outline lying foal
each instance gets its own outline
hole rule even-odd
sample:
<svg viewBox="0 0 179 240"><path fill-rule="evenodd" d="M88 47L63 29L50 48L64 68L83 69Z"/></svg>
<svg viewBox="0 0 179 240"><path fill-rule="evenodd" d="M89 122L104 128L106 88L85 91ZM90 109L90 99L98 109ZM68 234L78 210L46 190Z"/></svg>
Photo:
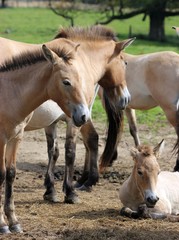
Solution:
<svg viewBox="0 0 179 240"><path fill-rule="evenodd" d="M124 206L120 211L121 215L136 218L142 217L143 218L148 218L160 219L167 218L172 221L179 221L179 216L177 216L179 213L179 172L160 171L160 168L157 159L159 157L164 145L164 141L163 140L154 148L146 145L140 146L136 149L131 150L131 154L133 158L134 162L134 166L132 172L130 176L122 185L120 189L119 196L121 201Z"/></svg>

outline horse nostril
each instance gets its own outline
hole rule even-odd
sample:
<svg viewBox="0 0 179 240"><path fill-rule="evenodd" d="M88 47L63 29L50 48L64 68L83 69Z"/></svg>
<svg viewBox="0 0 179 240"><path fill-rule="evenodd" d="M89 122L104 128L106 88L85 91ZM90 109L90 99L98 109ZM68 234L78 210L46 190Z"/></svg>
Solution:
<svg viewBox="0 0 179 240"><path fill-rule="evenodd" d="M148 197L147 199L147 203L148 201L150 204L154 204L160 199L158 197L154 198L152 198Z"/></svg>
<svg viewBox="0 0 179 240"><path fill-rule="evenodd" d="M83 123L87 122L86 121L86 115L82 115L82 117L81 118Z"/></svg>

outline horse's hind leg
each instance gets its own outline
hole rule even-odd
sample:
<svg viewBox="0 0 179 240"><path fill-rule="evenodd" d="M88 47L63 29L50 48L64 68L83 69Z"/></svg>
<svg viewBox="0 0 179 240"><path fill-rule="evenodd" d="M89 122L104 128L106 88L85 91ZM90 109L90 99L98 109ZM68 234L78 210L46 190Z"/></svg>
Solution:
<svg viewBox="0 0 179 240"><path fill-rule="evenodd" d="M140 145L140 140L138 134L137 126L136 117L135 110L130 108L126 108L125 111L126 116L128 120L130 134L131 134L134 140L135 145L136 147Z"/></svg>
<svg viewBox="0 0 179 240"><path fill-rule="evenodd" d="M58 202L57 197L56 191L54 185L54 171L55 165L59 155L59 151L57 139L57 122L54 122L49 126L45 128L45 132L47 141L48 157L48 163L47 172L46 172L44 184L46 188L46 192L44 194L44 200L50 201L53 202Z"/></svg>
<svg viewBox="0 0 179 240"><path fill-rule="evenodd" d="M85 161L84 170L82 176L77 182L74 186L80 190L83 190L90 191L92 186L97 184L96 183L98 182L99 178L97 162L98 158L98 135L91 121L87 121L89 122L83 126L82 125L81 132L83 137L83 141L85 145L86 150L86 154Z"/></svg>
<svg viewBox="0 0 179 240"><path fill-rule="evenodd" d="M11 232L22 232L22 230L21 226L18 221L15 214L14 200L13 193L13 184L15 179L16 173L16 154L18 145L21 139L21 136L17 137L13 139L9 142L8 143L6 151L6 174L5 193L5 197L4 210L8 220L9 224L9 228Z"/></svg>
<svg viewBox="0 0 179 240"><path fill-rule="evenodd" d="M63 185L63 191L65 195L64 203L76 203L79 201L78 196L75 191L74 188L73 183L74 165L75 158L76 152L76 141L77 135L80 129L73 126L72 120L68 118L67 121L67 130L66 134L65 151L65 173Z"/></svg>

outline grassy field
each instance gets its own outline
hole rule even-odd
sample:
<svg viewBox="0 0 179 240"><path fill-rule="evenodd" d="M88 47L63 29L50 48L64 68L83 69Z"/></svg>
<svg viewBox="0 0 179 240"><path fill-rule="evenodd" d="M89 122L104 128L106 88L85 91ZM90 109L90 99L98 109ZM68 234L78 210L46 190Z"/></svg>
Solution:
<svg viewBox="0 0 179 240"><path fill-rule="evenodd" d="M4 9L0 9L0 36L3 37L25 42L34 43L40 43L51 40L55 35L57 31L61 26L65 27L69 26L69 22L58 16L54 14L51 10L44 8L8 8ZM179 53L179 40L175 33L171 28L173 26L179 24L179 15L178 17L166 18L165 25L166 35L168 41L164 43L152 42L144 40L138 39L125 51L134 54L139 54L152 52L159 51L171 50ZM120 39L128 38L129 27L131 27L133 36L147 35L149 26L149 18L144 23L142 20L142 15L127 20L119 21L115 21L108 25L110 27L117 33ZM152 124L158 119L158 123L163 122L164 117L162 111L158 108L148 111L137 111L137 114L139 123L143 123ZM102 16L98 13L90 12L87 13L83 11L83 12L74 13L75 19L75 25L88 26L95 23ZM106 117L100 102L97 98L93 111L93 119L104 121L105 117ZM101 113L99 117L99 112Z"/></svg>

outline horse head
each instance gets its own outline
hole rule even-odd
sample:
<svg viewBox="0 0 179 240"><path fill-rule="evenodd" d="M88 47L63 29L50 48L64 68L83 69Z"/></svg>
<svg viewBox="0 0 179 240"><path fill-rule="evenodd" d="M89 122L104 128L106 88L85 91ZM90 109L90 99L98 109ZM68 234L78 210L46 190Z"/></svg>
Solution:
<svg viewBox="0 0 179 240"><path fill-rule="evenodd" d="M108 59L108 60L104 74L104 75L99 82L99 83L103 88L108 97L112 99L112 102L116 102L115 99L119 99L117 102L118 106L115 106L120 109L124 109L127 106L131 99L131 97L127 87L126 80L125 72L126 64L127 64L123 58L122 54L120 53L136 39L134 38L130 39L129 39L119 42L114 42L110 45L114 44L114 48L111 53L111 55Z"/></svg>
<svg viewBox="0 0 179 240"><path fill-rule="evenodd" d="M78 45L66 39L65 42L70 42L69 49L64 50L64 48L60 49L58 46L58 50L53 51L45 45L42 46L42 50L45 58L49 62L52 67L53 84L49 84L47 92L51 99L58 103L58 104L67 115L73 119L74 123L78 127L87 122L90 117L90 114L86 100L85 95L86 92L83 91L83 87L82 80L80 74L79 69L77 69L75 61L76 61L75 54L77 54Z"/></svg>
<svg viewBox="0 0 179 240"><path fill-rule="evenodd" d="M136 187L140 193L141 197L142 197L144 202L149 208L153 208L159 199L156 193L156 189L158 177L159 172L160 174L160 168L157 159L159 156L162 150L164 145L164 141L162 140L155 148L149 147L151 146L142 145L137 148L131 150L131 155L133 158L135 164L134 165L132 176L133 176Z"/></svg>

